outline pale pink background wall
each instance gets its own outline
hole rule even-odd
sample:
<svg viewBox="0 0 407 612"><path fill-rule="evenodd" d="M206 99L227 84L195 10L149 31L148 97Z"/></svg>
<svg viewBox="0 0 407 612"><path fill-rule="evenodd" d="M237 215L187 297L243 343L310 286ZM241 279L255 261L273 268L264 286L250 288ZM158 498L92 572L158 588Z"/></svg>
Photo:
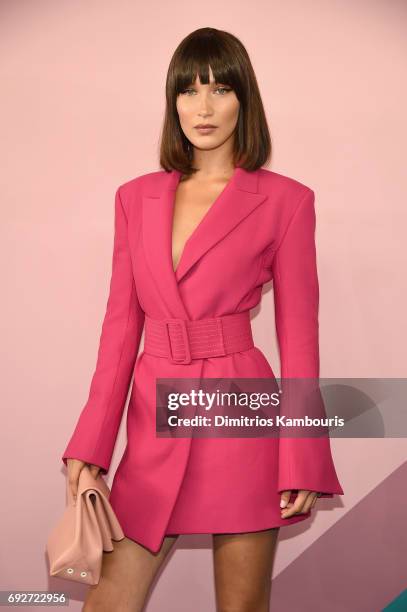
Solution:
<svg viewBox="0 0 407 612"><path fill-rule="evenodd" d="M209 25L233 32L246 45L257 73L274 143L273 169L303 182L316 190L318 255L321 292L321 375L329 377L402 377L406 375L405 320L406 138L405 31L407 6L401 0L356 2L304 0L243 2L238 0L200 4L173 2L39 1L2 2L0 12L1 151L2 255L2 362L1 495L2 499L0 589L61 589L78 598L70 607L79 611L84 590L66 582L48 580L44 549L48 530L62 511L66 486L60 457L87 396L107 295L111 262L114 188L141 173L156 170L159 132L164 109L164 81L169 59L179 41L193 29ZM282 530L274 571L275 576L406 459L406 440L332 440L332 448L346 496L315 515L308 525ZM214 611L210 538L183 536L156 586L147 610ZM277 363L273 316L272 291L268 289L253 324L256 341L273 363ZM123 425L108 481L110 482L124 448Z"/></svg>

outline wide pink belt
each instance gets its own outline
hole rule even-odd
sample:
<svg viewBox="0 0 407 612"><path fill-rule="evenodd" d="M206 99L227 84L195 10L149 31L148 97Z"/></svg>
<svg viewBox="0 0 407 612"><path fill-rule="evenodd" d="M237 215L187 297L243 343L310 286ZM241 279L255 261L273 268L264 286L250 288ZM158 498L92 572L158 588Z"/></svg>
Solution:
<svg viewBox="0 0 407 612"><path fill-rule="evenodd" d="M167 357L171 362L181 364L188 364L194 359L222 356L252 348L254 345L250 320L250 309L242 312L223 316L190 321L178 318L170 318L158 320L145 315L144 344L144 352L153 355L161 357Z"/></svg>

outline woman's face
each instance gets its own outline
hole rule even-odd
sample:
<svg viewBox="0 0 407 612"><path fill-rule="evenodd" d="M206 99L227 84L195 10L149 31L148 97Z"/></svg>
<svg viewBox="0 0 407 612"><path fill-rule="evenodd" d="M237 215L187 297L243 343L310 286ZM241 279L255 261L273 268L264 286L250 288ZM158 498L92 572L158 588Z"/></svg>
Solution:
<svg viewBox="0 0 407 612"><path fill-rule="evenodd" d="M219 147L229 139L234 137L234 131L237 124L240 104L233 90L227 84L215 83L212 71L209 66L210 80L209 84L201 84L198 74L194 84L178 94L176 105L182 130L193 146L199 149L209 150ZM216 127L205 130L197 128L201 124L209 124Z"/></svg>

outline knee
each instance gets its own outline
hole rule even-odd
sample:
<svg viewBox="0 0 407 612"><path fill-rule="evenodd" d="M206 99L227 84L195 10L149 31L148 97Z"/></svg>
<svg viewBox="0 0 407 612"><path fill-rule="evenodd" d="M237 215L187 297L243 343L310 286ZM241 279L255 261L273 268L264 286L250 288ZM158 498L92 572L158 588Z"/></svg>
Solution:
<svg viewBox="0 0 407 612"><path fill-rule="evenodd" d="M255 597L247 599L238 601L229 601L221 603L217 606L217 612L269 612L269 602L266 598L262 597L262 598Z"/></svg>
<svg viewBox="0 0 407 612"><path fill-rule="evenodd" d="M81 610L81 612L108 612L108 608L102 603L97 601L94 601L90 602L85 602Z"/></svg>
<svg viewBox="0 0 407 612"><path fill-rule="evenodd" d="M114 604L113 606L109 603L98 601L94 601L92 602L85 602L84 606L82 607L81 612L112 612L113 608L117 612L128 612L138 610L138 608L131 607L131 609L128 605L124 605Z"/></svg>
<svg viewBox="0 0 407 612"><path fill-rule="evenodd" d="M102 601L98 598L94 598L90 601L85 601L83 606L80 612L111 612L112 608L111 602L106 601ZM115 610L119 611L120 608L115 606Z"/></svg>
<svg viewBox="0 0 407 612"><path fill-rule="evenodd" d="M271 586L271 580L267 579L266 581L258 581L257 584L255 580L243 581L239 584L233 584L223 585L224 588L217 588L216 596L217 612L269 612L270 608Z"/></svg>
<svg viewBox="0 0 407 612"><path fill-rule="evenodd" d="M249 604L242 604L222 606L217 608L217 612L255 612L253 611L260 612L269 612L269 607L260 606L256 604L251 603Z"/></svg>

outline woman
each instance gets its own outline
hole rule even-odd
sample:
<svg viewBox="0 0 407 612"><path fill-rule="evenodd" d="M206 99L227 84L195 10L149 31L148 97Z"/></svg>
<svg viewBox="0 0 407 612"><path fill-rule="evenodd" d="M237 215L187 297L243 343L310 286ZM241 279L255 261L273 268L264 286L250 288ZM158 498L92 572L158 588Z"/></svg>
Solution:
<svg viewBox="0 0 407 612"><path fill-rule="evenodd" d="M142 610L155 575L180 533L212 533L217 610L269 611L271 569L279 527L307 519L319 495L344 494L334 468L328 438L311 439L158 437L156 426L156 378L275 378L263 353L252 342L249 311L259 303L263 284L273 278L282 377L318 377L318 287L314 235L315 225L314 192L300 182L262 168L270 156L271 145L261 98L248 54L240 41L229 33L204 27L186 37L176 50L169 67L166 86L166 112L161 144L161 170L132 179L117 189L115 201L115 233L111 285L89 397L62 458L68 468L68 477L75 496L80 469L88 463L94 473L107 473L133 372L134 378L127 416L127 446L113 480L110 500L127 537L105 555L101 582L88 590L84 610ZM137 358L143 327L145 348Z"/></svg>

